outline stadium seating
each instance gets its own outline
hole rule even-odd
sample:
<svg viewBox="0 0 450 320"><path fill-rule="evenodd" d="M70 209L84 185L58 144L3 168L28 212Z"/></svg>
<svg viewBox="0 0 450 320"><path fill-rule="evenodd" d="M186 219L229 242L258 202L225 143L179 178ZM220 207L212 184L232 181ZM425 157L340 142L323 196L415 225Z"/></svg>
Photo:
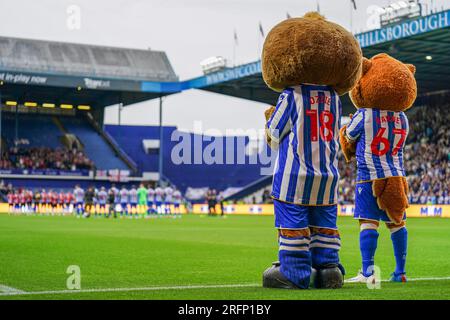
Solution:
<svg viewBox="0 0 450 320"><path fill-rule="evenodd" d="M153 126L127 126L105 125L104 129L117 143L136 163L140 171L158 171L158 154L146 154L142 146L142 140L147 139L159 139L159 127ZM174 127L164 127L164 137L170 137L171 133L177 128Z"/></svg>
<svg viewBox="0 0 450 320"><path fill-rule="evenodd" d="M178 80L165 53L160 51L117 48L60 42L51 42L39 40L24 39L5 37L0 37L3 52L7 52L10 54L0 56L0 64L10 70L46 73L58 73L65 74L101 77L128 77L134 79L161 81L174 81Z"/></svg>
<svg viewBox="0 0 450 320"><path fill-rule="evenodd" d="M95 164L97 168L106 170L111 169L116 169L127 170L129 169L125 163L118 157L113 150L103 138L100 134L95 131L92 127L85 119L76 117L60 117L60 120L65 129L69 132L76 135L83 145L84 147L84 151Z"/></svg>
<svg viewBox="0 0 450 320"><path fill-rule="evenodd" d="M19 138L29 140L29 147L41 147L43 146L53 148L61 146L59 139L62 134L50 116L30 114L20 114L18 117L18 126ZM13 145L15 138L15 115L12 113L3 113L2 118L2 133L8 145Z"/></svg>
<svg viewBox="0 0 450 320"><path fill-rule="evenodd" d="M29 114L19 114L18 119L18 138L26 142L22 147L25 148L38 148L43 147L53 149L62 148L61 137L66 133L73 133L80 141L84 147L84 152L94 163L97 169L118 169L129 170L128 166L118 157L101 135L99 135L85 119L71 116L59 116L58 120L49 115ZM4 112L2 119L2 133L8 147L14 146L16 121L14 114ZM64 128L57 126L60 122ZM64 133L61 129L66 131Z"/></svg>

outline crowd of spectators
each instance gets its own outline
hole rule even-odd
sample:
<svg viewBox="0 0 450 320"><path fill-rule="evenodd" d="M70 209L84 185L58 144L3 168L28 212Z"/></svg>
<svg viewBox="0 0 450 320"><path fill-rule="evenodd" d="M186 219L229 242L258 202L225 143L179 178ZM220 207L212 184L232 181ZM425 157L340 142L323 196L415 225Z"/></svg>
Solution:
<svg viewBox="0 0 450 320"><path fill-rule="evenodd" d="M81 151L75 148L71 149L63 148L58 148L54 149L45 147L28 147L19 145L11 147L5 152L2 155L0 159L0 169L39 169L43 170L47 169L60 170L70 170L93 169L94 165L92 161Z"/></svg>
<svg viewBox="0 0 450 320"><path fill-rule="evenodd" d="M410 128L404 152L404 159L405 169L410 190L410 203L423 204L450 204L450 106L446 104L441 104L437 106L432 105L425 107L418 108L408 115ZM341 177L339 188L339 204L349 204L354 202L354 194L356 175L356 166L354 162L347 165L342 157L339 162L339 166Z"/></svg>

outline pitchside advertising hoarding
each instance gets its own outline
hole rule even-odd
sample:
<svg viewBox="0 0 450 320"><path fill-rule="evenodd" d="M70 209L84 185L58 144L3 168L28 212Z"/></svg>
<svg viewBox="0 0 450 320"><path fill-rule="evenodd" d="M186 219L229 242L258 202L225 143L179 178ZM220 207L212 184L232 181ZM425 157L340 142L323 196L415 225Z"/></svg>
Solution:
<svg viewBox="0 0 450 320"><path fill-rule="evenodd" d="M273 205L269 204L254 205L250 204L226 204L223 206L224 214L229 215L252 215L269 216L274 214ZM411 205L407 210L407 217L433 217L450 218L450 205ZM338 205L338 212L339 216L353 216L354 209L354 205ZM194 214L208 214L208 204L194 204L192 212ZM7 203L0 203L0 213L7 213L9 210ZM180 206L180 212L183 214L189 213L184 206ZM215 210L217 214L221 214L221 210L220 205L217 205ZM145 208L142 208L138 211L145 213ZM172 213L174 209L172 206Z"/></svg>
<svg viewBox="0 0 450 320"><path fill-rule="evenodd" d="M19 175L42 176L90 176L90 170L61 170L53 169L55 170L49 169L0 169L0 175Z"/></svg>
<svg viewBox="0 0 450 320"><path fill-rule="evenodd" d="M407 217L443 217L450 218L450 205L411 205L407 210ZM246 204L231 205L224 205L224 214L249 215L274 215L273 205L267 204L258 205ZM341 205L337 207L339 216L353 216L354 209L354 205ZM208 213L208 204L195 204L193 207L193 213ZM216 212L221 213L220 206L216 206Z"/></svg>

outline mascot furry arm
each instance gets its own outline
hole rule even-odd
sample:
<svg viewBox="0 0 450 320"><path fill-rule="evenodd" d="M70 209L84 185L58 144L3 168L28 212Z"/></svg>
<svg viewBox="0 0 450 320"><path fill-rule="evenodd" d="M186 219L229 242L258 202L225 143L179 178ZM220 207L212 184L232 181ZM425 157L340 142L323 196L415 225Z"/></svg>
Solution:
<svg viewBox="0 0 450 320"><path fill-rule="evenodd" d="M272 141L269 131L268 133L267 122L269 121L276 109L274 106L271 107L267 109L266 108L264 115L265 113L266 127L266 141L269 146L271 146Z"/></svg>
<svg viewBox="0 0 450 320"><path fill-rule="evenodd" d="M343 154L345 159L347 163L351 162L351 160L356 153L356 145L355 141L353 141L346 136L347 125L344 125L340 130L340 143Z"/></svg>
<svg viewBox="0 0 450 320"><path fill-rule="evenodd" d="M346 135L347 125L344 125L340 130L340 143L343 154L345 159L347 163L349 163L356 153L356 141L355 141L351 139ZM371 61L363 56L362 69L362 73L363 75L370 69L371 65ZM352 119L352 114L350 114L350 118Z"/></svg>

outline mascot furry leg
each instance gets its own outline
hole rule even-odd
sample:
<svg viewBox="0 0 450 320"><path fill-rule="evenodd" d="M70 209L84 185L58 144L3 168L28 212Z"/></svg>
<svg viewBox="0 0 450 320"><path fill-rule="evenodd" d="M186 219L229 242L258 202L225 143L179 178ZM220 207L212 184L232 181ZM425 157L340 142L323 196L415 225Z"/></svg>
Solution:
<svg viewBox="0 0 450 320"><path fill-rule="evenodd" d="M279 252L279 262L274 263L272 267L266 270L263 275L263 287L294 289L296 288L305 289L311 286L318 288L340 288L343 284L344 269L339 261L340 237L336 225L337 207L333 205L329 206L306 206L291 204L275 200L274 202L276 226L287 226L287 228L278 228Z"/></svg>

